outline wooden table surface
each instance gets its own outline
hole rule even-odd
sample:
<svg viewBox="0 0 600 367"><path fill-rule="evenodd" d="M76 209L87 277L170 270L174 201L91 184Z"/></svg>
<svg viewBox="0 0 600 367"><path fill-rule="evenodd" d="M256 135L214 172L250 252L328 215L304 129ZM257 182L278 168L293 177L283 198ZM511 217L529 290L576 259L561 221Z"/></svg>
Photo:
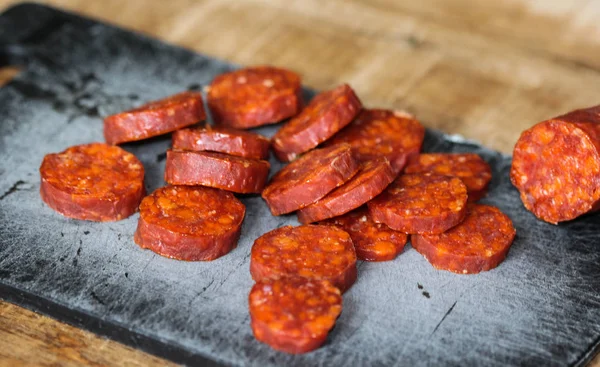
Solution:
<svg viewBox="0 0 600 367"><path fill-rule="evenodd" d="M508 154L522 130L543 119L577 108L600 104L600 2L592 0L360 0L354 1L332 0L170 0L166 1L134 0L123 1L53 0L46 3L114 23L197 51L242 64L271 64L288 67L302 74L305 84L318 89L329 88L343 81L351 84L367 106L403 109L415 114L426 126L463 135ZM173 365L166 361L5 302L0 301L0 365L101 365L156 366ZM9 79L14 72L0 69L0 83ZM17 1L0 0L0 11ZM600 367L598 356L590 365Z"/></svg>

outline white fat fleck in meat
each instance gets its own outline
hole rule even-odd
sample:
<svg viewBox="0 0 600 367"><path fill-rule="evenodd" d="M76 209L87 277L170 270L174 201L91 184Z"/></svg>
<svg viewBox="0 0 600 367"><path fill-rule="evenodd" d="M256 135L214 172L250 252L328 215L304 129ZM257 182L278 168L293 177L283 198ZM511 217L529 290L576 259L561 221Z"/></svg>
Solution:
<svg viewBox="0 0 600 367"><path fill-rule="evenodd" d="M463 274L467 274L468 273L467 269L463 269Z"/></svg>
<svg viewBox="0 0 600 367"><path fill-rule="evenodd" d="M262 84L266 87L269 88L273 87L275 83L274 82L273 80L269 79L265 79Z"/></svg>
<svg viewBox="0 0 600 367"><path fill-rule="evenodd" d="M245 84L247 82L247 78L244 76L239 76L236 80L237 83L240 84Z"/></svg>
<svg viewBox="0 0 600 367"><path fill-rule="evenodd" d="M397 110L392 113L397 117L402 118L412 118L415 116L405 111L403 111Z"/></svg>
<svg viewBox="0 0 600 367"><path fill-rule="evenodd" d="M215 215L216 214L216 210L212 210L208 212L208 215Z"/></svg>
<svg viewBox="0 0 600 367"><path fill-rule="evenodd" d="M467 159L465 158L467 157L461 156L459 158L458 156L458 161L462 163L466 162Z"/></svg>
<svg viewBox="0 0 600 367"><path fill-rule="evenodd" d="M366 222L367 221L367 217L366 216L362 216L360 219L361 222Z"/></svg>

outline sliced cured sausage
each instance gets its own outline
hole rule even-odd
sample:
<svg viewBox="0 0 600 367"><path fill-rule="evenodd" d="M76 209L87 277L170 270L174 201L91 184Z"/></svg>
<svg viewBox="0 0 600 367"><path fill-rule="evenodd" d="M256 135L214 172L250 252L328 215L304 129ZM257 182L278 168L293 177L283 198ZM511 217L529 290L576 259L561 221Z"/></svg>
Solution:
<svg viewBox="0 0 600 367"><path fill-rule="evenodd" d="M584 214L600 209L600 106L579 110L542 122L523 132L514 148L511 175L512 182L518 189L524 206L540 219L554 224L574 219Z"/></svg>
<svg viewBox="0 0 600 367"><path fill-rule="evenodd" d="M384 224L374 222L371 218L366 206L357 209L338 217L333 218L318 224L331 225L336 226L349 233L355 248L358 259L366 261L384 261L393 260L397 255L401 253L407 242L408 236L404 233L393 230Z"/></svg>
<svg viewBox="0 0 600 367"><path fill-rule="evenodd" d="M211 84L208 92L207 99L215 124L242 129L246 129L279 122L297 114L303 106L301 92L300 77L295 73L284 69L267 66L257 66L234 71L217 76Z"/></svg>
<svg viewBox="0 0 600 367"><path fill-rule="evenodd" d="M251 321L251 326L256 339L269 345L277 350L293 354L305 353L316 349L324 343L329 332L333 327L342 310L342 299L340 291L328 281L310 280L297 277L257 282L249 293L249 310Z"/></svg>
<svg viewBox="0 0 600 367"><path fill-rule="evenodd" d="M233 129L226 127L213 127L208 126L201 128L191 128L179 130L172 134L172 146L174 150L211 151L225 153L246 158L262 160L268 158L268 152L270 144L269 140L263 136L255 133Z"/></svg>
<svg viewBox="0 0 600 367"><path fill-rule="evenodd" d="M351 287L357 278L356 255L349 233L332 226L310 225L304 225L298 227L286 226L273 230L261 236L255 241L251 251L250 271L253 279L257 281L293 276L298 276L315 280L328 280L343 292Z"/></svg>
<svg viewBox="0 0 600 367"><path fill-rule="evenodd" d="M160 255L171 258L189 261L204 261L213 260L226 254L236 247L245 213L245 206L229 192L200 186L167 186L158 189L143 199L140 208L140 216L134 238L135 243Z"/></svg>
<svg viewBox="0 0 600 367"><path fill-rule="evenodd" d="M359 166L352 156L350 147L346 144L311 151L283 168L273 177L268 185L263 191L262 196L267 203L273 215L279 215L292 212L307 206L323 197L337 187L349 180L358 171Z"/></svg>
<svg viewBox="0 0 600 367"><path fill-rule="evenodd" d="M104 134L106 142L113 145L126 142L137 141L164 134L198 123L206 118L201 94L197 92L184 92L166 98L148 103L140 107L106 117L104 121Z"/></svg>
<svg viewBox="0 0 600 367"><path fill-rule="evenodd" d="M267 161L242 158L221 153L167 150L167 155L165 173L165 181L173 185L199 185L217 188L239 193L260 193L267 181L270 165Z"/></svg>
<svg viewBox="0 0 600 367"><path fill-rule="evenodd" d="M467 190L463 182L456 177L425 173L403 174L391 184L386 191L368 203L369 211L374 221L379 223L383 223L395 230L410 234L429 233L441 233L458 224L464 219L466 212Z"/></svg>
<svg viewBox="0 0 600 367"><path fill-rule="evenodd" d="M97 221L114 221L123 219L136 212L139 204L145 194L144 181L144 169L140 161L133 155L120 148L100 143L93 143L84 145L73 146L60 153L49 154L45 156L40 168L41 181L40 192L42 200L49 206L56 211L67 217L84 220Z"/></svg>
<svg viewBox="0 0 600 367"><path fill-rule="evenodd" d="M476 201L482 198L486 194L488 186L492 176L490 167L479 155L470 153L431 153L427 154L421 154L408 164L405 168L404 173L410 173L429 172L459 177L468 189L469 201Z"/></svg>
<svg viewBox="0 0 600 367"><path fill-rule="evenodd" d="M272 147L277 158L282 161L287 162L294 160L299 155L310 150L331 137L342 128L349 124L362 108L362 104L350 86L344 84L334 89L323 92L314 97L302 112L282 126L272 138Z"/></svg>
<svg viewBox="0 0 600 367"><path fill-rule="evenodd" d="M470 204L468 208L465 220L445 233L434 235L411 235L411 245L428 260L435 268L463 274L479 273L494 268L505 259L515 236L516 232L511 220L496 207L484 205Z"/></svg>
<svg viewBox="0 0 600 367"><path fill-rule="evenodd" d="M362 164L360 170L347 182L314 203L298 211L297 215L300 222L304 224L315 222L344 214L364 204L382 192L394 179L395 175L387 159L381 157Z"/></svg>
<svg viewBox="0 0 600 367"><path fill-rule="evenodd" d="M409 158L417 155L421 149L424 138L425 129L416 119L405 113L386 110L371 109L363 110L357 118L347 127L332 138L327 145L345 142L351 145L355 156L360 161L367 161L379 157L387 157L397 174L402 170Z"/></svg>

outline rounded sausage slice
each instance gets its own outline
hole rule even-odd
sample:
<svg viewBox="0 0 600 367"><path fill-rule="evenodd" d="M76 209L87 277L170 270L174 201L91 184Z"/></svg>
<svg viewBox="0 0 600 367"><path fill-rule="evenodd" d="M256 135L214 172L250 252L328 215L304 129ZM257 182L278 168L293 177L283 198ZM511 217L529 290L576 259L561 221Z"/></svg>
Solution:
<svg viewBox="0 0 600 367"><path fill-rule="evenodd" d="M251 251L250 272L255 281L293 276L298 276L315 280L328 280L343 292L350 288L357 278L356 255L352 241L348 233L332 226L305 225L300 227L285 226L271 231L261 236L255 241Z"/></svg>
<svg viewBox="0 0 600 367"><path fill-rule="evenodd" d="M179 130L172 134L172 146L174 150L211 151L225 153L246 158L263 160L268 158L268 152L270 144L269 140L263 136L258 134L234 129L226 127L214 127L209 126L201 128L191 128Z"/></svg>
<svg viewBox="0 0 600 367"><path fill-rule="evenodd" d="M261 193L268 177L270 166L269 162L261 160L248 159L215 152L201 152L168 150L167 155L165 173L165 181L173 185L199 185L217 188L238 193Z"/></svg>
<svg viewBox="0 0 600 367"><path fill-rule="evenodd" d="M137 108L106 117L104 121L104 134L106 142L113 145L126 142L137 141L164 134L198 123L206 118L201 94L197 92L183 92L163 99L151 102Z"/></svg>
<svg viewBox="0 0 600 367"><path fill-rule="evenodd" d="M297 114L303 105L301 93L300 77L295 73L284 69L267 66L257 66L234 71L217 76L211 84L208 92L207 99L213 119L216 124L242 129L246 129L279 122Z"/></svg>
<svg viewBox="0 0 600 367"><path fill-rule="evenodd" d="M298 211L297 215L300 223L306 224L334 217L348 212L364 204L382 192L394 179L395 175L387 159L383 158L379 158L374 160L363 163L357 174L344 184L331 192L321 199Z"/></svg>
<svg viewBox="0 0 600 367"><path fill-rule="evenodd" d="M316 349L324 343L329 332L333 327L342 310L342 298L339 290L327 281L310 280L295 277L259 282L253 286L249 295L249 309L252 330L257 340L267 344L277 350L293 354L305 353Z"/></svg>
<svg viewBox="0 0 600 367"><path fill-rule="evenodd" d="M379 223L383 223L395 230L411 234L430 233L434 234L441 233L458 224L464 219L466 212L467 190L463 182L456 177L425 173L402 175L391 184L386 191L368 203L369 211L374 221Z"/></svg>
<svg viewBox="0 0 600 367"><path fill-rule="evenodd" d="M355 175L359 168L352 155L350 147L346 144L311 151L295 161L287 165L276 174L262 193L262 196L267 203L273 215L279 215L292 212L305 207L320 199L337 187L342 185Z"/></svg>
<svg viewBox="0 0 600 367"><path fill-rule="evenodd" d="M408 236L404 233L393 230L384 224L374 222L371 218L365 206L338 217L333 218L318 224L331 225L336 226L349 233L355 248L358 259L366 261L384 261L393 260L396 256L402 252L407 242Z"/></svg>
<svg viewBox="0 0 600 367"><path fill-rule="evenodd" d="M213 260L226 254L236 247L245 213L245 206L229 192L200 186L167 186L158 189L143 199L140 208L140 216L134 238L135 243L160 255L171 258L189 261L204 261Z"/></svg>
<svg viewBox="0 0 600 367"><path fill-rule="evenodd" d="M42 200L49 206L56 211L67 217L84 220L97 221L114 221L123 219L136 212L139 204L145 194L144 181L144 169L140 161L133 155L120 148L100 143L93 143L84 145L73 146L60 153L49 154L45 156L40 168L41 181L40 192Z"/></svg>
<svg viewBox="0 0 600 367"><path fill-rule="evenodd" d="M492 176L490 167L479 155L470 153L431 153L427 154L421 154L406 166L404 172L409 173L431 172L451 176L459 177L468 189L469 201L476 201L482 198L486 194L488 186Z"/></svg>
<svg viewBox="0 0 600 367"><path fill-rule="evenodd" d="M378 157L386 157L390 162L395 172L399 173L410 158L417 155L421 149L425 133L424 127L415 119L411 115L401 112L386 110L370 109L363 110L357 118L347 127L332 138L327 144L336 144L345 142L351 145L355 156L359 161L368 161Z"/></svg>
<svg viewBox="0 0 600 367"><path fill-rule="evenodd" d="M361 111L362 104L350 86L344 84L334 89L323 92L314 97L301 113L289 121L276 132L272 138L272 147L277 158L284 162L292 161L299 155L310 150L331 137L337 132L350 123L355 116Z"/></svg>
<svg viewBox="0 0 600 367"><path fill-rule="evenodd" d="M471 204L468 209L468 213L464 221L445 233L434 235L411 235L411 245L428 260L435 268L463 274L471 274L492 269L505 259L515 236L516 232L511 220L496 207L484 205Z"/></svg>
<svg viewBox="0 0 600 367"><path fill-rule="evenodd" d="M511 170L511 181L519 191L524 206L540 219L553 224L574 219L584 214L600 209L600 106L579 110L542 122L523 132L515 146Z"/></svg>

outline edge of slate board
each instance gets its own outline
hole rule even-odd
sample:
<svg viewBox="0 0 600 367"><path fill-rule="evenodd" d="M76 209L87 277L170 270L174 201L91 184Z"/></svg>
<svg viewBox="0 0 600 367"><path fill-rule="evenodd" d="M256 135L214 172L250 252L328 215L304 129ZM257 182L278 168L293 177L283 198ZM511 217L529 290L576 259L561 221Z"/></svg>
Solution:
<svg viewBox="0 0 600 367"><path fill-rule="evenodd" d="M43 297L0 283L0 298L15 304L97 334L172 361L178 363L194 365L221 366L218 362L190 351L170 341L164 342L144 335L116 323L103 321L95 316L82 311L73 309ZM23 17L29 8L51 12L49 20L45 19L32 29L21 34L17 28L14 33L0 35L0 66L25 64L28 56L27 49L18 46L19 41L34 39L61 25L64 20L88 22L92 21L119 28L109 23L92 19L41 4L30 2L24 2L2 10L0 15L7 19L7 13L19 13L14 23L20 25L28 22ZM427 139L442 139L450 143L482 148L478 142L467 140L458 135L446 135L437 131L428 130ZM583 366L590 362L600 351L600 335L579 358L571 366ZM129 32L153 42L166 43L139 32L127 30ZM194 51L178 46L169 44L168 46L194 53ZM502 158L509 158L509 155L501 154Z"/></svg>

